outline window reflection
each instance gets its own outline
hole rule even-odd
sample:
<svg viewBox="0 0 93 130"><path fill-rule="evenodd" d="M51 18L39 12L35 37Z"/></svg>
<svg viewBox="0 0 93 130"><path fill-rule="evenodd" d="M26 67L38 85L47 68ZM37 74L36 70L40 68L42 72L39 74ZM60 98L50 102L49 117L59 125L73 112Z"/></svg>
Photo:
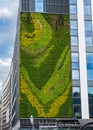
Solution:
<svg viewBox="0 0 93 130"><path fill-rule="evenodd" d="M74 29L72 30L71 31L71 35L76 36L78 35L78 31Z"/></svg>
<svg viewBox="0 0 93 130"><path fill-rule="evenodd" d="M92 30L85 30L85 36L92 36Z"/></svg>
<svg viewBox="0 0 93 130"><path fill-rule="evenodd" d="M78 80L79 78L79 70L72 70L72 79L74 80Z"/></svg>
<svg viewBox="0 0 93 130"><path fill-rule="evenodd" d="M86 54L87 58L86 56L87 60L87 63L93 63L93 53L88 53Z"/></svg>
<svg viewBox="0 0 93 130"><path fill-rule="evenodd" d="M90 6L85 5L84 8L84 13L90 15L91 14L91 10Z"/></svg>
<svg viewBox="0 0 93 130"><path fill-rule="evenodd" d="M35 11L38 12L43 12L43 0L35 0Z"/></svg>
<svg viewBox="0 0 93 130"><path fill-rule="evenodd" d="M92 30L92 21L85 21L85 30Z"/></svg>
<svg viewBox="0 0 93 130"><path fill-rule="evenodd" d="M87 69L93 69L93 63L87 63Z"/></svg>
<svg viewBox="0 0 93 130"><path fill-rule="evenodd" d="M70 0L70 4L76 4L77 2L77 0Z"/></svg>
<svg viewBox="0 0 93 130"><path fill-rule="evenodd" d="M71 36L71 45L78 45L78 41L77 37L73 36Z"/></svg>
<svg viewBox="0 0 93 130"><path fill-rule="evenodd" d="M81 115L81 109L80 105L74 105L74 116L76 117L80 117Z"/></svg>
<svg viewBox="0 0 93 130"><path fill-rule="evenodd" d="M70 5L70 13L72 14L76 14L77 12L77 10L76 5Z"/></svg>
<svg viewBox="0 0 93 130"><path fill-rule="evenodd" d="M80 88L78 87L73 87L73 97L80 97Z"/></svg>
<svg viewBox="0 0 93 130"><path fill-rule="evenodd" d="M71 20L70 24L70 28L73 29L77 29L77 21L75 20Z"/></svg>
<svg viewBox="0 0 93 130"><path fill-rule="evenodd" d="M93 117L93 105L89 105L89 111L90 117Z"/></svg>
<svg viewBox="0 0 93 130"><path fill-rule="evenodd" d="M86 46L92 46L92 37L85 37L85 40Z"/></svg>
<svg viewBox="0 0 93 130"><path fill-rule="evenodd" d="M86 5L90 5L91 1L92 0L84 0L84 4Z"/></svg>
<svg viewBox="0 0 93 130"><path fill-rule="evenodd" d="M87 76L88 80L93 80L93 53L88 53L86 54L87 66Z"/></svg>
<svg viewBox="0 0 93 130"><path fill-rule="evenodd" d="M71 56L72 62L78 62L78 53L71 53Z"/></svg>
<svg viewBox="0 0 93 130"><path fill-rule="evenodd" d="M93 80L93 70L87 70L88 81L89 80Z"/></svg>
<svg viewBox="0 0 93 130"><path fill-rule="evenodd" d="M77 63L72 63L72 69L79 69L79 64Z"/></svg>
<svg viewBox="0 0 93 130"><path fill-rule="evenodd" d="M93 86L89 86L88 89L89 98L91 98L92 97L93 99Z"/></svg>

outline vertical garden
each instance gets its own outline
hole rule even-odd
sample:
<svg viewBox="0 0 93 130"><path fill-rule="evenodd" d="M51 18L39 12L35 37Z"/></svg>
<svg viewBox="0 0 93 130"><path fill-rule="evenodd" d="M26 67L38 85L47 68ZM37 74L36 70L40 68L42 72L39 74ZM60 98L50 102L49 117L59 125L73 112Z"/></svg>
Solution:
<svg viewBox="0 0 93 130"><path fill-rule="evenodd" d="M32 115L35 117L72 117L72 90L71 77L70 56L70 45L69 23L69 19L68 15L54 15L50 14L30 13L21 13L20 16L20 45L19 72L19 82L20 80L19 87L20 94L19 99L19 116L23 118L28 117Z"/></svg>

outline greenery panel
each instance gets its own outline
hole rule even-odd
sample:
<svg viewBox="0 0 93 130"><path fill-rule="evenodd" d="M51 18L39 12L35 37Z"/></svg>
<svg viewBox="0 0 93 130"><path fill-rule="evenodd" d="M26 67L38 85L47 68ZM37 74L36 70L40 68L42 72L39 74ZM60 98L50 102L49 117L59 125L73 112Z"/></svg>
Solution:
<svg viewBox="0 0 93 130"><path fill-rule="evenodd" d="M71 77L70 56L70 47L69 20L69 16L67 15L42 14L40 13L21 13L20 16L20 54L19 65L20 69L19 76L20 83L19 84L20 88L19 105L19 116L23 118L24 117L29 117L32 115L35 117L72 117L72 88Z"/></svg>

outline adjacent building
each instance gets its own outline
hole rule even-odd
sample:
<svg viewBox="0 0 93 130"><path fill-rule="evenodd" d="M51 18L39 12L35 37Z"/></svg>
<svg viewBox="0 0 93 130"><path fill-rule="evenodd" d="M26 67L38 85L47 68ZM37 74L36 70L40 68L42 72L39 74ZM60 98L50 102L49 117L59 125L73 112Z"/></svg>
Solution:
<svg viewBox="0 0 93 130"><path fill-rule="evenodd" d="M13 56L11 64L10 71L6 80L2 86L2 110L1 108L2 112L1 110L2 118L2 130L15 130L13 129L17 130L19 126L18 111L18 99L19 95L18 97L19 93L18 80L19 80L18 73L18 57L19 51L18 53L19 47L19 26L17 23L17 31L15 40L14 49ZM19 18L19 15L18 16Z"/></svg>
<svg viewBox="0 0 93 130"><path fill-rule="evenodd" d="M82 124L83 125L92 122L93 114L93 28L93 0L21 0L20 3L20 18L18 18L18 32L16 36L16 42L15 44L11 70L11 81L10 94L11 98L10 102L11 106L11 130L16 129L20 126L20 130L21 129L28 129L32 127L29 119L33 116L35 124L39 127L42 125L48 125L52 123L53 125L57 123L57 126L64 126L65 128L68 123L72 127L83 128ZM3 104L6 98L4 96L4 92L3 90ZM5 88L5 92L8 86L8 82ZM19 25L20 27L20 35L19 32ZM19 126L19 119L21 124Z"/></svg>
<svg viewBox="0 0 93 130"><path fill-rule="evenodd" d="M1 119L2 119L1 123L2 127L2 130L7 129L5 130L10 130L11 128L11 75L10 73L8 77L5 82L6 83L4 83L2 88L3 88L2 104L1 115L2 113Z"/></svg>

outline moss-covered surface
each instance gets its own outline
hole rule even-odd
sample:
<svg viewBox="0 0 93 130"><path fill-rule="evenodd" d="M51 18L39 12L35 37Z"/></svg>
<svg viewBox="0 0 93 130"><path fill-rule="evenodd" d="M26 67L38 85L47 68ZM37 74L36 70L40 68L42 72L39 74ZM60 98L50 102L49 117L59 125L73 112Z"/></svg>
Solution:
<svg viewBox="0 0 93 130"><path fill-rule="evenodd" d="M35 13L21 13L20 20L20 52L20 92L19 111L20 117L28 117L32 114L35 117L72 117L72 105L71 86L72 86L71 81L70 59L69 34L69 17L66 15L55 15Z"/></svg>

